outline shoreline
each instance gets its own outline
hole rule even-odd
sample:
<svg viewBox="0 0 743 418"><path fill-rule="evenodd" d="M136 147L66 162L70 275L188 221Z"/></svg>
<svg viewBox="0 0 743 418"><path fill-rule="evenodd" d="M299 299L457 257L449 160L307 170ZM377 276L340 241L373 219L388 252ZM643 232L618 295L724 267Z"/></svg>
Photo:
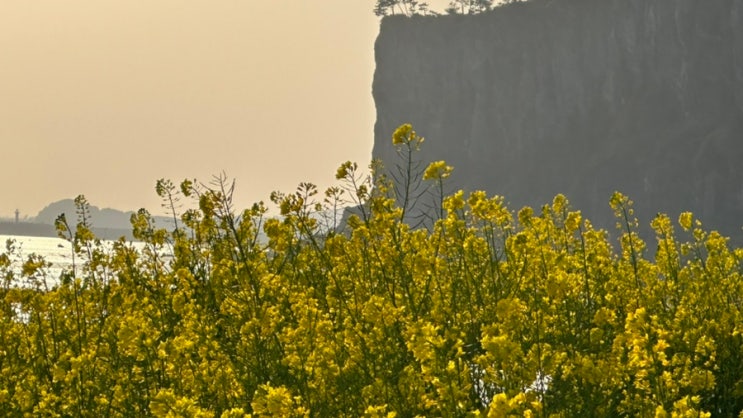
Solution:
<svg viewBox="0 0 743 418"><path fill-rule="evenodd" d="M0 221L0 235L28 236L31 237L42 237L59 238L54 225L38 223L24 222L17 222ZM92 230L96 237L103 240L116 240L123 237L130 241L135 241L131 229L109 228L103 228L93 227Z"/></svg>

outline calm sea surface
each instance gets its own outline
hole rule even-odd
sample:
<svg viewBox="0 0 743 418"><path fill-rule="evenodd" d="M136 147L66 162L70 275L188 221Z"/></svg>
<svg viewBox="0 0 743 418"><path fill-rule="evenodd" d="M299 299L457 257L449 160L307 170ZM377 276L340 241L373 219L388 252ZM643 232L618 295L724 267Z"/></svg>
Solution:
<svg viewBox="0 0 743 418"><path fill-rule="evenodd" d="M7 247L7 243L10 239L14 241L15 250L10 256L12 263L12 270L16 273L16 277L20 277L22 266L29 256L33 254L40 255L52 265L48 271L47 286L53 286L59 278L63 270L71 268L72 264L72 248L69 242L60 238L40 237L18 236L0 235L0 254L8 252ZM140 248L144 245L139 242L131 243L135 248ZM104 245L113 243L113 241L103 241ZM76 262L81 263L79 257Z"/></svg>
<svg viewBox="0 0 743 418"><path fill-rule="evenodd" d="M41 237L16 236L0 235L0 253L7 253L6 243L10 240L14 240L15 251L9 255L13 264L12 268L19 276L22 265L30 255L35 254L43 256L47 262L53 263L49 273L50 278L57 279L62 271L62 270L71 266L71 244L67 241L59 238Z"/></svg>

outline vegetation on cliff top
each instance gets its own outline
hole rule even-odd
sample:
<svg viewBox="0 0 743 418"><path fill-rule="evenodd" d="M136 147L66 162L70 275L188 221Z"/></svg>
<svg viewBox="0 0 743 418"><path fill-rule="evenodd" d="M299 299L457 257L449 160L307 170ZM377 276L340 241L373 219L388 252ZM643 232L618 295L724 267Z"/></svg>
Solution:
<svg viewBox="0 0 743 418"><path fill-rule="evenodd" d="M377 16L398 15L412 16L415 15L438 15L439 13L431 9L428 2L416 0L376 0L374 12ZM527 0L451 0L445 12L449 14L476 14L491 10L496 5L508 4Z"/></svg>
<svg viewBox="0 0 743 418"><path fill-rule="evenodd" d="M680 213L677 226L664 214L651 221L657 240L647 244L638 238L630 199L616 192L610 200L622 236L615 248L605 231L597 230L560 195L537 211L527 207L513 214L500 197L478 192L443 195L441 186L453 168L436 161L418 173L408 159L423 141L410 126L403 126L392 137L402 159L396 171L373 166L374 177L360 175L357 164L346 162L336 171L339 184L322 194L311 184L301 184L296 192L271 196L284 218L267 220L262 202L242 212L232 206L234 184L219 176L212 184L158 182L157 192L175 216L175 230L157 229L145 209L132 216L133 234L147 244L140 253L122 240L109 249L98 244L86 226L85 199L79 199L79 224L57 223L61 233L73 242L78 262L54 288L45 288L48 265L36 255L24 260L21 277L14 276L12 241L0 256L0 408L9 416L156 416L160 417L327 416L410 417L419 416L488 417L522 416L740 416L743 405L743 249L731 249L718 233L705 231L691 213ZM388 180L390 174L410 176L409 190L429 190L439 203L429 228L413 229L401 219L414 200L399 200ZM337 231L336 206L352 202L359 206L343 231ZM195 205L181 213L177 207L189 199ZM658 248L649 259L647 245ZM261 229L269 241L257 240Z"/></svg>

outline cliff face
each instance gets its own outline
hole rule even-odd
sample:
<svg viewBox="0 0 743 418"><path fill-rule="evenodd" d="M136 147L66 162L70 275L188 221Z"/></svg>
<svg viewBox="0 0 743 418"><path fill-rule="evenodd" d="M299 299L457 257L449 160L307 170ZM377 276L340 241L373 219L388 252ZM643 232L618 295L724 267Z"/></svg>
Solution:
<svg viewBox="0 0 743 418"><path fill-rule="evenodd" d="M719 229L739 241L743 222L743 0L535 0L503 7L482 15L383 19L376 45L376 70L373 89L377 110L373 156L389 166L396 157L389 138L398 124L409 122L427 139L421 154L424 161L444 159L455 168L450 185L467 190L481 189L504 196L512 210L528 204L537 208L561 192L597 226L614 228L608 198L617 189L636 201L636 215L646 225L658 211L675 218L681 211L691 210L707 227Z"/></svg>

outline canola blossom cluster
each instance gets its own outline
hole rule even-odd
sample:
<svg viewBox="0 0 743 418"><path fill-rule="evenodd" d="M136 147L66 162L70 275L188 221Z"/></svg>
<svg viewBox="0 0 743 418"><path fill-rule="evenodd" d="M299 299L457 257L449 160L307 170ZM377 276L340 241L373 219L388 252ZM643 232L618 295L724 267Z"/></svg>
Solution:
<svg viewBox="0 0 743 418"><path fill-rule="evenodd" d="M457 192L444 197L431 227L410 228L384 175L362 176L355 164L346 163L336 172L341 184L322 195L312 184L301 184L295 193L271 195L283 216L269 219L262 203L240 213L231 206L234 187L222 178L212 184L158 182L157 191L173 212L175 229L158 229L144 209L132 217L133 234L145 244L141 251L122 241L103 247L90 233L84 199L78 200L80 218L73 228L62 218L57 227L72 242L77 261L55 286L46 286L49 264L35 255L24 259L21 274L15 274L16 253L11 241L0 255L0 409L5 416L84 417L517 417L636 416L647 417L743 417L743 249L729 247L726 238L704 229L691 213L682 213L676 222L661 214L650 222L656 238L646 244L639 237L630 199L616 192L609 201L620 226L618 240L593 226L560 195L539 210L506 208L503 197ZM426 176L434 185L452 171L444 162L434 162ZM420 142L413 130L405 127L395 139L397 146ZM342 223L331 209L350 202L357 206ZM187 200L194 207L178 213Z"/></svg>

